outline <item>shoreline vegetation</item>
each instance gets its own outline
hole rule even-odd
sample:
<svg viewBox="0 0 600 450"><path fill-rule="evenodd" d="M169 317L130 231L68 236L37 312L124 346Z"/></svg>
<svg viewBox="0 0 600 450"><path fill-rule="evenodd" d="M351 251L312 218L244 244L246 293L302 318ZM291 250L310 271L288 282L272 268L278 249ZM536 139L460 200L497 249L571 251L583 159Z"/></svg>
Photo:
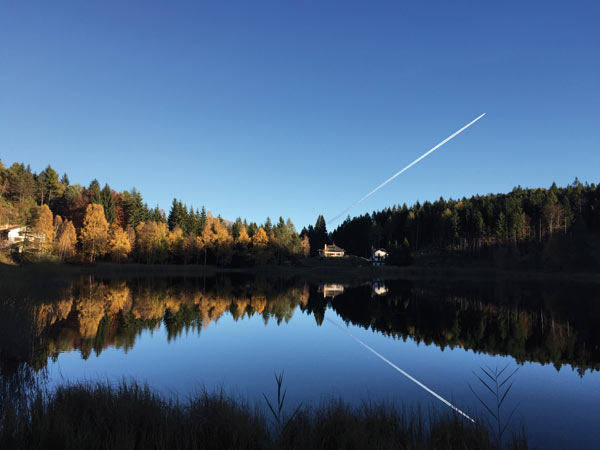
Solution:
<svg viewBox="0 0 600 450"><path fill-rule="evenodd" d="M327 262L320 261L315 264L293 266L265 265L242 268L226 268L214 266L194 265L148 264L129 263L123 264L106 262L86 265L70 264L57 264L50 262L44 262L21 265L0 264L0 278L10 278L23 280L34 278L55 278L85 275L114 276L214 277L218 275L245 274L267 278L273 277L282 278L296 278L309 282L339 282L351 285L376 279L443 279L466 280L488 280L503 279L517 281L567 280L574 283L600 283L600 272L593 270L585 271L531 268L532 269L514 269L487 267L435 266L391 266L339 265L337 261Z"/></svg>
<svg viewBox="0 0 600 450"><path fill-rule="evenodd" d="M7 449L59 448L64 449L197 449L298 449L450 449L527 449L529 445L523 429L499 442L486 418L477 419L475 425L453 412L424 412L420 409L408 410L389 403L363 402L361 406L353 407L339 399L326 401L317 406L286 405L280 400L281 409L271 415L265 404L254 404L226 395L223 391L210 393L204 390L185 400L169 400L149 387L132 382L123 381L115 385L106 382L67 384L50 391L37 385L23 388L21 396L3 395L0 404L0 448Z"/></svg>
<svg viewBox="0 0 600 450"><path fill-rule="evenodd" d="M71 183L65 173L61 178L50 165L38 174L20 162L6 168L0 161L0 264L42 262L93 264L100 262L213 266L232 269L269 266L329 268L328 262L314 262L325 244L334 243L346 250L344 260L330 265L357 266L368 265L374 249L385 248L387 265L441 268L481 268L509 270L550 270L554 272L591 272L600 268L600 185L581 183L577 179L569 186L531 189L516 187L509 193L478 195L467 198L417 202L409 208L406 204L347 219L330 232L321 214L313 224L298 231L290 219L272 222L268 216L263 223L249 222L241 218L231 221L213 215L203 207L199 209L185 204L174 198L168 214L159 207L149 208L137 190L118 192L93 180L87 187Z"/></svg>

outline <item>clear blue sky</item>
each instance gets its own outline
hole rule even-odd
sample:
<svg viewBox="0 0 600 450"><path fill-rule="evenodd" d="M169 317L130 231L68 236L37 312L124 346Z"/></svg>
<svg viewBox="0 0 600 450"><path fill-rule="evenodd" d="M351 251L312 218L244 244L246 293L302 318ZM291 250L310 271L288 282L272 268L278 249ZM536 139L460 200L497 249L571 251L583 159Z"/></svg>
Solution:
<svg viewBox="0 0 600 450"><path fill-rule="evenodd" d="M94 177L118 190L138 188L148 203L168 209L174 195L187 204L203 205L229 219L239 216L262 222L266 216L291 218L299 229L315 221L318 213L330 218L415 158L484 111L488 116L352 210L352 215L402 203L507 191L515 185L534 187L570 183L575 177L595 183L600 182L600 9L595 2L426 2L226 1L219 2L3 1L0 5L0 157L5 165L23 161L39 172L49 163L61 174L66 171L72 181L87 185Z"/></svg>

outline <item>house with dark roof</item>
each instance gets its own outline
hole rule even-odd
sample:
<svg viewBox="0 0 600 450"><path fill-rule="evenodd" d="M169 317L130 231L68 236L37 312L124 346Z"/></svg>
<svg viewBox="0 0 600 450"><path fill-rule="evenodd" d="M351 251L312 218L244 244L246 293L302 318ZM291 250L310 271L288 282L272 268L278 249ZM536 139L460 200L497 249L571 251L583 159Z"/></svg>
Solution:
<svg viewBox="0 0 600 450"><path fill-rule="evenodd" d="M320 258L321 257L329 258L332 257L343 257L345 254L345 250L339 247L334 244L333 245L329 245L325 244L323 249L318 250Z"/></svg>

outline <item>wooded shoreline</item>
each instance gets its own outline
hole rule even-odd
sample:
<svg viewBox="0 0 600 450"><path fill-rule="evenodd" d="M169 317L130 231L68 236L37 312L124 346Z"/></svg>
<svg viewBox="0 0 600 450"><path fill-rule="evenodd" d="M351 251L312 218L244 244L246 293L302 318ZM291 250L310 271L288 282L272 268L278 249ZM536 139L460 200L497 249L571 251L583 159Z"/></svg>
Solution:
<svg viewBox="0 0 600 450"><path fill-rule="evenodd" d="M597 270L583 271L548 269L508 269L485 267L467 267L451 266L437 267L415 266L383 266L379 267L340 265L326 263L312 266L293 266L267 265L239 268L225 268L214 266L195 265L98 263L93 265L81 265L46 263L38 263L19 266L0 264L0 278L65 277L84 275L113 276L206 277L213 277L219 275L245 275L269 278L299 278L309 282L336 281L352 284L377 279L425 279L486 280L502 279L518 281L530 281L559 280L565 282L600 283L600 274Z"/></svg>

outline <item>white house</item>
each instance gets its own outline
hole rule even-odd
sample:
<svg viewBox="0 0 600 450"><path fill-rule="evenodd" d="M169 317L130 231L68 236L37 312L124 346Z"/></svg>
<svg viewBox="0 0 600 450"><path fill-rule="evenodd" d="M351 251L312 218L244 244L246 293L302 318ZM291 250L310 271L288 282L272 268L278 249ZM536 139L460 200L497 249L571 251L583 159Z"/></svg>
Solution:
<svg viewBox="0 0 600 450"><path fill-rule="evenodd" d="M374 266L380 266L384 265L384 263L388 256L388 252L384 249L380 248L381 249L372 249L372 256L371 260L372 260Z"/></svg>
<svg viewBox="0 0 600 450"><path fill-rule="evenodd" d="M345 250L339 247L334 244L333 245L329 245L325 244L323 249L318 250L320 258L321 257L343 257L345 253Z"/></svg>
<svg viewBox="0 0 600 450"><path fill-rule="evenodd" d="M14 226L6 225L5 228L0 230L0 240L8 242L10 244L12 244L24 241L25 237L26 230L26 226Z"/></svg>
<svg viewBox="0 0 600 450"><path fill-rule="evenodd" d="M0 229L0 246L7 247L11 247L18 252L22 252L26 241L35 245L36 244L40 245L44 242L45 238L44 234L38 233L32 233L27 226L15 225L5 225L4 228Z"/></svg>

